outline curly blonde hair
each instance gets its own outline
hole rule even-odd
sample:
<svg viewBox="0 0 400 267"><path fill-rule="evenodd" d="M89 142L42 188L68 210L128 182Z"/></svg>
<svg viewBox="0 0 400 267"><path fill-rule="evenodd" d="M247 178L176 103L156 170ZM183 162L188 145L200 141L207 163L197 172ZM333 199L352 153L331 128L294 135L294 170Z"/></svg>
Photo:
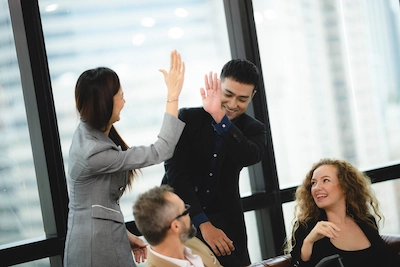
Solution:
<svg viewBox="0 0 400 267"><path fill-rule="evenodd" d="M377 228L374 222L371 218L373 217L377 218L379 223L384 218L379 209L379 204L374 192L371 187L371 181L369 177L347 161L343 160L326 158L321 160L313 165L311 169L307 174L302 183L297 189L295 195L296 204L294 208L294 222L292 234L289 238L290 242L286 242L286 247L285 252L290 252L292 243L295 243L294 236L295 232L301 224L305 225L308 221L317 221L323 211L322 209L318 208L311 194L311 179L315 170L321 166L326 165L330 165L336 167L338 180L341 187L345 193L346 201L346 212L348 216L361 221L365 221L373 227Z"/></svg>

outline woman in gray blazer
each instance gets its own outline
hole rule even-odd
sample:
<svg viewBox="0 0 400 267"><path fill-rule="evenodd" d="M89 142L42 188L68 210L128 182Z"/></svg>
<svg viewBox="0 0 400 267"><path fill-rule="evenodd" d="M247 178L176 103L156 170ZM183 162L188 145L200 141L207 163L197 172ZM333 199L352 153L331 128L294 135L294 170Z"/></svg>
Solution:
<svg viewBox="0 0 400 267"><path fill-rule="evenodd" d="M69 168L68 172L69 200L68 230L65 244L64 267L107 266L135 266L132 251L137 262L143 261L146 257L146 246L141 239L129 232L125 227L124 220L119 204L119 200L126 188L131 186L137 169L160 163L172 156L185 124L177 118L178 110L178 98L182 90L185 67L178 52L171 52L171 66L169 72L162 70L168 90L164 120L157 141L149 146L141 146L129 147L118 134L112 124L120 119L119 115L125 103L121 86L117 74L110 69L102 67L85 71L78 79L75 90L76 107L80 114L81 120L74 134L69 154Z"/></svg>

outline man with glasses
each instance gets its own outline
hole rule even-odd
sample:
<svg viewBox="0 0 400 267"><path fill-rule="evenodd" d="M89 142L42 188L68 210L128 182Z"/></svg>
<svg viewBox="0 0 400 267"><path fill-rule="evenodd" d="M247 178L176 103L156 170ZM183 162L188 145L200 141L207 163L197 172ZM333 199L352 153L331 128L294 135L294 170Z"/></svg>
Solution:
<svg viewBox="0 0 400 267"><path fill-rule="evenodd" d="M197 230L191 222L189 215L190 209L190 205L186 204L175 194L170 186L166 185L153 188L140 195L133 206L133 213L137 227L149 244L146 267L180 267L189 266L198 267L221 266L219 262L211 250L205 244L195 237Z"/></svg>

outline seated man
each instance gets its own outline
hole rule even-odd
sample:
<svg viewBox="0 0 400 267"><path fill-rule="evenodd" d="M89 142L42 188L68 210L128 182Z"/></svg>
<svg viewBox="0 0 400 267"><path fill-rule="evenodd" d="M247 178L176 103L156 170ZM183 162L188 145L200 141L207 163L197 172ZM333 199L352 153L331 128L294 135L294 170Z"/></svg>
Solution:
<svg viewBox="0 0 400 267"><path fill-rule="evenodd" d="M221 266L219 262L211 250L205 244L195 237L197 230L191 222L189 215L190 206L185 204L173 191L171 187L167 185L163 185L149 190L139 196L134 205L133 210L136 225L138 229L143 235L149 244L146 267L161 267L192 266L196 267Z"/></svg>

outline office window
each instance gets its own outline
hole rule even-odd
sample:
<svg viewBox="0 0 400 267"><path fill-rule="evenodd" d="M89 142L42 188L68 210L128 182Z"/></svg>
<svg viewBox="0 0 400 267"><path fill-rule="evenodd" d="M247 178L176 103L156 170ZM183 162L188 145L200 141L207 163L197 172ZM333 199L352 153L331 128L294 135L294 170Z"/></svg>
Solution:
<svg viewBox="0 0 400 267"><path fill-rule="evenodd" d="M366 170L389 164L400 160L400 92L400 44L399 1L340 1L327 0L271 1L253 0L254 12L262 65L280 188L286 188L298 185L312 165L321 158L330 157L346 159L362 170ZM382 202L387 197L399 203L396 191L398 180L374 186ZM385 211L386 215L399 213L397 207L389 206L390 210ZM395 227L398 231L400 227L398 222Z"/></svg>
<svg viewBox="0 0 400 267"><path fill-rule="evenodd" d="M0 219L0 245L3 245L44 235L42 215L40 207L39 198L32 152L22 89L15 48L14 40L7 1L0 1L0 31L1 35L0 42Z"/></svg>

